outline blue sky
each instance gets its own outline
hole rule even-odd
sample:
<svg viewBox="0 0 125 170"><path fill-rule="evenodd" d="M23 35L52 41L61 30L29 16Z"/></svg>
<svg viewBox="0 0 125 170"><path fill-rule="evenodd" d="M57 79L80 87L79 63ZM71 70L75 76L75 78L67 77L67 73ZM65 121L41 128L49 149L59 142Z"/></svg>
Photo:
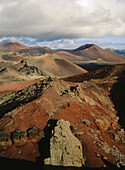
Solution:
<svg viewBox="0 0 125 170"><path fill-rule="evenodd" d="M39 45L42 46L48 46L51 48L75 48L84 44L89 43L95 44L105 48L125 49L125 0L26 0L0 0L0 44L9 41L17 41L26 45L31 46Z"/></svg>

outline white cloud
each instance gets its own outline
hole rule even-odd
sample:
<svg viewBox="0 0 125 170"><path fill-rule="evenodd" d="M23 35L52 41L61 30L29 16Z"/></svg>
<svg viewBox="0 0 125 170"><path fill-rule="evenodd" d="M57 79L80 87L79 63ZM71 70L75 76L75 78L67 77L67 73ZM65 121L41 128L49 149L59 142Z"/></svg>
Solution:
<svg viewBox="0 0 125 170"><path fill-rule="evenodd" d="M66 0L26 0L0 0L0 36L30 36L35 38L39 38L42 40L53 40L63 38L68 38L89 37L100 37L109 35L118 36L125 36L125 0Z"/></svg>

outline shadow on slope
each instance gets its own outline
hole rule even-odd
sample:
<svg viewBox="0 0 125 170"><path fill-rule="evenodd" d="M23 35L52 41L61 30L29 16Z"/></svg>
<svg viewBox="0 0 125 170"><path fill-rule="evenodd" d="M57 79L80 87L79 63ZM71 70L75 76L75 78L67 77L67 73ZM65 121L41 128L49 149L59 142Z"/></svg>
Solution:
<svg viewBox="0 0 125 170"><path fill-rule="evenodd" d="M88 168L80 167L82 168L74 167L68 167L54 166L46 165L42 166L42 164L37 164L39 163L29 161L16 159L4 158L0 157L0 167L1 169L8 170L8 168L14 170L21 170L25 168L28 170L38 170L36 169L43 170L78 170L76 169L80 170L84 169L82 170L109 170L114 169L112 170L119 169L120 168L118 168L109 166L111 167L107 168L102 167L98 168ZM124 169L124 167L121 167L120 169ZM106 163L107 165L107 162Z"/></svg>
<svg viewBox="0 0 125 170"><path fill-rule="evenodd" d="M52 135L51 133L54 129L57 123L57 120L50 119L47 123L47 124L44 129L44 135L45 137L41 139L38 143L39 153L40 151L40 156L36 158L36 161L39 163L37 164L42 164L43 166L44 162L44 158L45 159L50 157L50 139Z"/></svg>
<svg viewBox="0 0 125 170"><path fill-rule="evenodd" d="M114 84L110 92L111 92L111 95L110 96L115 106L115 108L119 117L119 123L125 130L125 69L122 73L122 76L119 77L117 81L118 82Z"/></svg>
<svg viewBox="0 0 125 170"><path fill-rule="evenodd" d="M95 62L87 62L77 61L79 62L75 61L77 62L72 62L74 63L80 67L88 71L92 71L107 67L109 67L116 64L118 63L113 63L109 62L105 63L107 62L103 63L99 62L93 63Z"/></svg>

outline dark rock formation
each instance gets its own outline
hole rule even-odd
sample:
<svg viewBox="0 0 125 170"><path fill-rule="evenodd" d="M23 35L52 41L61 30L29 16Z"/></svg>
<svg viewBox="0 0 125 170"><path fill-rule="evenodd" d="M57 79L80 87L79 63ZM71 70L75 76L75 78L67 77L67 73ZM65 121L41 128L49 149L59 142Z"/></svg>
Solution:
<svg viewBox="0 0 125 170"><path fill-rule="evenodd" d="M21 131L17 129L18 130L15 130L12 134L12 140L15 146L20 146L26 144L28 140L27 135L28 134L24 131Z"/></svg>
<svg viewBox="0 0 125 170"><path fill-rule="evenodd" d="M6 149L12 145L11 138L10 140L10 135L9 134L3 133L1 131L0 136L0 151L2 149Z"/></svg>

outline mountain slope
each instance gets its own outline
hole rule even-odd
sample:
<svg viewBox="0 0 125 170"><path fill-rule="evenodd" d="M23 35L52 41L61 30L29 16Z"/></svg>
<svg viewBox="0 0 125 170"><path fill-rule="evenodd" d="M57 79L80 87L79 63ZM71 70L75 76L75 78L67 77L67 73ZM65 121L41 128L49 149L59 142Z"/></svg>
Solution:
<svg viewBox="0 0 125 170"><path fill-rule="evenodd" d="M26 61L28 64L29 65L37 67L38 69L45 73L45 75L47 75L57 77L67 77L69 75L75 75L80 73L84 73L87 72L87 71L78 66L67 60L60 57L56 54L45 54L45 55L34 57L28 57L26 60Z"/></svg>
<svg viewBox="0 0 125 170"><path fill-rule="evenodd" d="M21 49L26 48L24 49L28 48L29 48L29 47L22 44L18 42L6 42L8 43L1 44L0 47L0 53L3 52L7 53L5 52L12 52L10 51L17 52Z"/></svg>

